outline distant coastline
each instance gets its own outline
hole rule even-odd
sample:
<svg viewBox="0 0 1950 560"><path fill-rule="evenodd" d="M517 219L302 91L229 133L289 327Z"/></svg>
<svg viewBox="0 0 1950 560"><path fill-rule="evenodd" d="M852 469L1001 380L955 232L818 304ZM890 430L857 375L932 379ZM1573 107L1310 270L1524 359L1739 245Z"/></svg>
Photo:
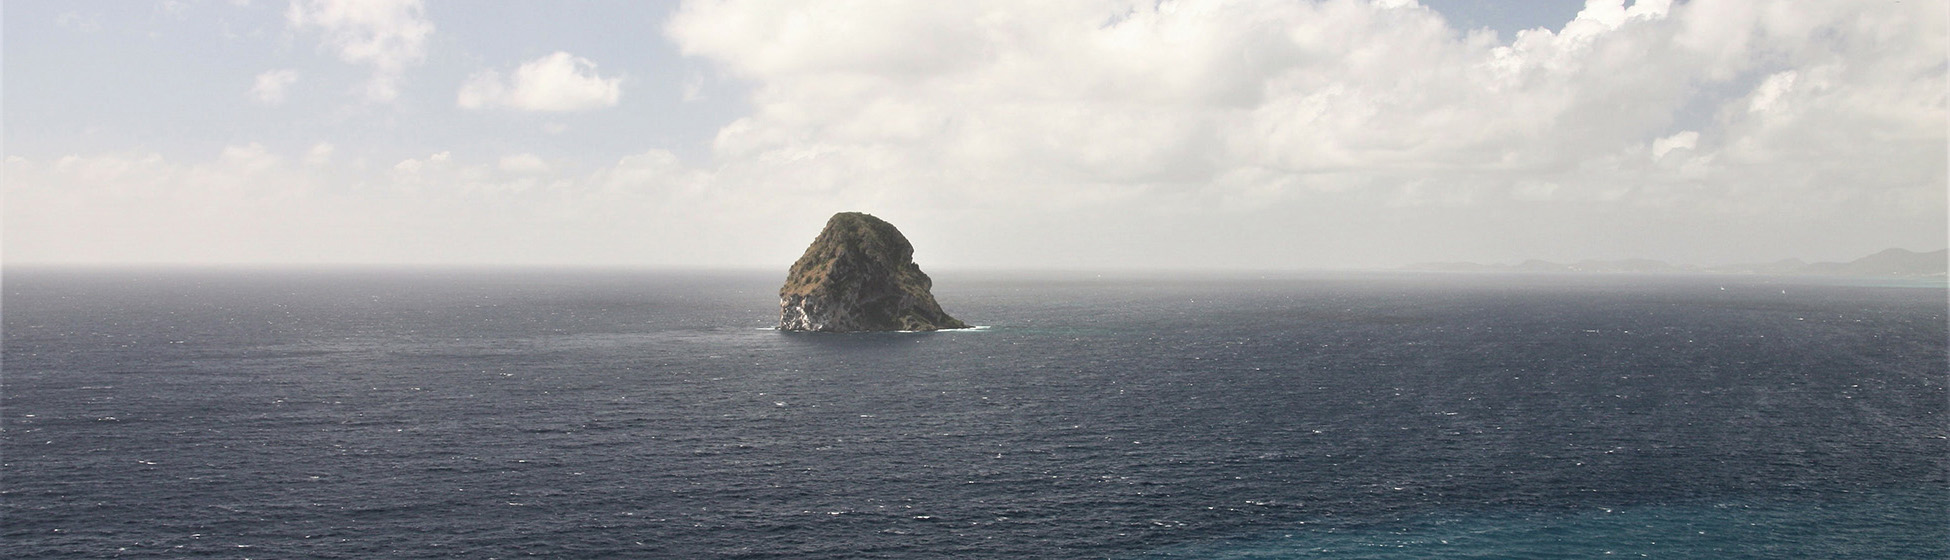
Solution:
<svg viewBox="0 0 1950 560"><path fill-rule="evenodd" d="M1669 273L1891 277L1918 278L1945 278L1950 265L1950 250L1916 252L1898 248L1893 248L1847 262L1822 262L1808 263L1798 259L1789 259L1767 263L1741 264L1705 267L1688 265L1678 265L1651 259L1585 260L1567 264L1533 259L1514 264L1485 264L1470 262L1436 262L1407 265L1404 270L1451 272L1489 272L1652 274Z"/></svg>

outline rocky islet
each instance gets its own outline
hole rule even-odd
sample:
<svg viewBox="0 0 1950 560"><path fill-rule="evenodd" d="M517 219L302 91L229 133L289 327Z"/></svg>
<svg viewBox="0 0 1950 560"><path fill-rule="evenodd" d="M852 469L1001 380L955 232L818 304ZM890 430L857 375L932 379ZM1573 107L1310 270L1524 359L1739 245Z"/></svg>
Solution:
<svg viewBox="0 0 1950 560"><path fill-rule="evenodd" d="M890 331L929 331L970 327L944 312L931 294L932 280L912 261L913 246L892 224L865 213L845 212L834 215L801 257L792 266L780 293L781 317L778 329L789 331L844 332Z"/></svg>

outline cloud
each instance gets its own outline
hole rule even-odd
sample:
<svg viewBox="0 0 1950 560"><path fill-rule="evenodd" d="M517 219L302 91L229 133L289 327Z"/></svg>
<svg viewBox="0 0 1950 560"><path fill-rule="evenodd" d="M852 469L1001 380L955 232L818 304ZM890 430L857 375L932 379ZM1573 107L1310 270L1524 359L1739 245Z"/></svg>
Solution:
<svg viewBox="0 0 1950 560"><path fill-rule="evenodd" d="M682 94L681 99L687 103L704 100L704 80L702 75L697 73L692 73L687 77L682 86Z"/></svg>
<svg viewBox="0 0 1950 560"><path fill-rule="evenodd" d="M69 11L57 16L55 22L57 26L84 33L95 33L102 30L99 14L84 15L78 12Z"/></svg>
<svg viewBox="0 0 1950 560"><path fill-rule="evenodd" d="M406 67L424 62L426 38L436 29L426 18L424 7L419 0L293 0L286 12L287 23L294 30L318 30L321 34L321 46L331 49L343 62L371 66L373 74L360 91L367 100L379 102L390 101L397 97L399 84Z"/></svg>
<svg viewBox="0 0 1950 560"><path fill-rule="evenodd" d="M1206 2L787 3L730 1L686 3L663 29L719 94L717 80L742 82L750 112L718 130L704 165L655 148L609 161L585 161L531 147L339 154L326 143L285 153L248 143L195 159L117 153L6 159L5 253L10 261L553 263L785 266L834 210L872 211L903 227L927 266L1272 268L1398 265L1416 261L1651 257L1704 264L1784 258L1847 259L1891 246L1940 247L1946 220L1946 16L1915 3L1592 0L1572 22L1508 35L1455 29L1441 14L1411 2L1243 0ZM621 79L602 76L590 61L561 52L467 80L457 99L463 108L592 109L617 104Z"/></svg>
<svg viewBox="0 0 1950 560"><path fill-rule="evenodd" d="M425 160L411 158L400 161L393 166L395 177L410 178L418 178L422 172L430 169L437 170L446 168L452 160L452 153L447 150L429 155Z"/></svg>
<svg viewBox="0 0 1950 560"><path fill-rule="evenodd" d="M1234 252L1291 255L1282 239L1349 237L1326 226L1340 216L1426 216L1403 227L1351 224L1369 253L1409 254L1459 236L1437 224L1493 223L1466 233L1511 256L1543 256L1584 243L1621 244L1610 250L1706 257L1705 250L1790 252L1786 241L1729 235L1722 250L1644 239L1614 242L1639 224L1676 224L1697 237L1737 219L1763 222L1752 229L1784 230L1871 215L1940 237L1945 186L1945 14L1919 5L1815 0L1762 5L1732 0L1593 0L1560 30L1528 29L1506 38L1489 31L1458 31L1439 13L1411 2L1290 1L906 4L874 2L844 4L732 0L685 3L664 28L679 49L751 84L752 113L721 129L713 144L723 188L820 193L836 199L890 204L951 220L980 220L990 212L1100 215L1060 229L1075 238L1133 232L1181 222L1185 231L1231 231L1248 214L1289 217L1268 240L1240 243ZM1891 240L1863 234L1851 241L1868 247Z"/></svg>
<svg viewBox="0 0 1950 560"><path fill-rule="evenodd" d="M1693 149L1698 145L1699 133L1695 131L1683 131L1664 138L1653 140L1651 151L1654 159L1660 158L1670 151L1677 149Z"/></svg>
<svg viewBox="0 0 1950 560"><path fill-rule="evenodd" d="M499 161L498 168L502 171L512 173L529 174L546 173L549 169L549 165L539 157L529 153L522 153L502 157Z"/></svg>
<svg viewBox="0 0 1950 560"><path fill-rule="evenodd" d="M179 21L186 19L189 6L180 0L163 0L158 7L160 11Z"/></svg>
<svg viewBox="0 0 1950 560"><path fill-rule="evenodd" d="M1253 167L1304 173L1353 167L1543 168L1644 140L1666 124L1695 83L1683 64L1633 55L1634 50L1656 51L1664 8L1646 1L1629 9L1596 1L1560 33L1531 29L1506 46L1485 35L1459 35L1436 13L1411 3L1397 7L1355 2L1110 3L1031 10L1012 5L834 7L733 2L687 3L666 29L687 54L706 57L755 82L757 111L719 136L719 150L735 154L804 149L807 145L885 148L903 144L975 168L1025 169L1052 178L1103 180L1115 183L1201 183L1232 170ZM1599 47L1620 60L1600 59Z"/></svg>
<svg viewBox="0 0 1950 560"><path fill-rule="evenodd" d="M253 86L247 93L255 102L265 105L279 105L285 100L288 88L300 78L297 71L290 69L282 69L264 72L257 75Z"/></svg>
<svg viewBox="0 0 1950 560"><path fill-rule="evenodd" d="M228 146L207 160L189 164L170 161L159 154L68 155L49 161L10 157L6 162L5 248L8 258L57 262L236 262L241 256L271 254L275 245L290 241L275 234L282 222L305 220L302 201L307 195L324 189L315 175L293 172L288 161L256 143ZM255 245L263 250L253 253L239 249Z"/></svg>
<svg viewBox="0 0 1950 560"><path fill-rule="evenodd" d="M694 226L723 223L706 231L731 230L745 216L702 195L707 175L687 168L671 153L653 149L583 172L537 168L534 156L475 159L461 152L441 151L369 170L327 161L331 145L319 144L288 157L256 143L245 143L202 157L174 159L155 153L109 153L42 159L9 156L5 161L4 251L9 263L645 263L667 265L729 263L756 234L731 234L700 239Z"/></svg>
<svg viewBox="0 0 1950 560"><path fill-rule="evenodd" d="M1751 96L1747 107L1749 112L1760 113L1771 111L1785 94L1789 93L1793 88L1797 73L1791 70L1777 73L1770 76L1757 87Z"/></svg>
<svg viewBox="0 0 1950 560"><path fill-rule="evenodd" d="M336 149L333 144L325 142L320 142L313 145L304 156L303 161L307 166L322 166L330 163L332 156Z"/></svg>
<svg viewBox="0 0 1950 560"><path fill-rule="evenodd" d="M1519 181L1511 188L1511 196L1517 199L1534 201L1549 200L1559 187L1557 184L1544 181Z"/></svg>
<svg viewBox="0 0 1950 560"><path fill-rule="evenodd" d="M527 111L559 112L598 109L617 105L621 95L621 78L603 78L597 73L595 62L559 51L549 55L524 63L505 81L498 71L488 70L474 74L460 89L457 96L459 107L469 109L501 107Z"/></svg>

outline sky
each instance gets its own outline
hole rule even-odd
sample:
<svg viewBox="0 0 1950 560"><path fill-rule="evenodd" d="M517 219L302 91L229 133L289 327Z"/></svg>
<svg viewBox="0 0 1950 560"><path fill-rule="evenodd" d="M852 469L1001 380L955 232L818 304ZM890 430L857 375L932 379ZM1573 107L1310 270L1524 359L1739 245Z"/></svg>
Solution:
<svg viewBox="0 0 1950 560"><path fill-rule="evenodd" d="M0 7L5 174L0 260L6 264L469 265L787 268L833 212L866 211L896 224L916 246L916 262L932 269L1378 269L1422 262L1653 258L1683 264L1848 260L1892 247L1936 251L1950 238L1949 6L1941 2L1865 0L1528 1L1453 0L1021 1L947 2L294 0L8 1Z"/></svg>

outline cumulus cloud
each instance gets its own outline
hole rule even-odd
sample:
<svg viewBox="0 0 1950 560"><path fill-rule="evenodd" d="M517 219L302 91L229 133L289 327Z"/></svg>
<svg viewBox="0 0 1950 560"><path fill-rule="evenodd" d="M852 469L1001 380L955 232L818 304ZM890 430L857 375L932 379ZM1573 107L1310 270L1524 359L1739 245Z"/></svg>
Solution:
<svg viewBox="0 0 1950 560"><path fill-rule="evenodd" d="M863 209L900 224L931 266L1197 266L1240 267L1391 266L1417 261L1651 257L1704 264L1749 260L1854 258L1889 246L1940 247L1946 219L1946 13L1913 3L1591 0L1572 22L1507 35L1457 29L1439 13L1410 1L1328 1L839 3L725 0L684 4L663 30L713 81L743 82L750 112L719 130L706 166L654 148L611 161L544 160L519 148L489 153L427 149L411 154L336 156L329 145L283 155L251 143L182 162L144 154L81 154L59 159L6 159L6 254L14 260L278 260L386 262L539 262L767 266L789 263L831 211ZM564 52L470 78L456 100L461 107L567 111L615 105L621 81Z"/></svg>
<svg viewBox="0 0 1950 560"><path fill-rule="evenodd" d="M549 168L548 164L538 156L526 153L503 156L499 161L498 168L503 172L530 174L547 172Z"/></svg>
<svg viewBox="0 0 1950 560"><path fill-rule="evenodd" d="M307 166L322 166L330 163L333 153L337 150L333 144L326 142L320 142L313 145L304 156L303 161Z"/></svg>
<svg viewBox="0 0 1950 560"><path fill-rule="evenodd" d="M1545 167L1645 140L1667 125L1698 80L1679 63L1635 53L1660 51L1665 3L1594 2L1559 34L1542 29L1523 32L1508 46L1485 34L1459 35L1437 13L1409 2L1396 6L1355 2L1110 3L1040 9L996 5L844 7L731 2L686 4L667 30L688 54L709 58L758 83L756 114L725 129L717 146L727 153L912 147L978 168L1001 163L1013 174L1027 164L1035 174L1126 183L1202 183L1232 170L1250 167L1305 173L1354 167L1502 168L1512 166Z"/></svg>
<svg viewBox="0 0 1950 560"><path fill-rule="evenodd" d="M1797 75L1795 71L1790 70L1777 73L1770 76L1754 89L1747 107L1749 112L1762 113L1773 110L1776 104L1783 96L1792 90Z"/></svg>
<svg viewBox="0 0 1950 560"><path fill-rule="evenodd" d="M299 79L299 74L293 69L282 69L264 72L257 75L251 88L248 92L249 97L258 103L266 105L275 105L280 104L285 100L288 88Z"/></svg>
<svg viewBox="0 0 1950 560"><path fill-rule="evenodd" d="M293 30L318 30L322 47L332 50L343 62L371 66L373 74L360 91L370 101L390 101L397 97L400 80L406 68L424 62L426 38L436 29L426 17L421 0L293 0L286 12L287 23Z"/></svg>
<svg viewBox="0 0 1950 560"><path fill-rule="evenodd" d="M1693 149L1698 145L1699 133L1695 131L1683 131L1664 138L1653 140L1651 150L1654 159L1660 158L1670 151L1677 149Z"/></svg>
<svg viewBox="0 0 1950 560"><path fill-rule="evenodd" d="M483 71L472 76L459 90L457 103L461 108L474 109L501 107L530 111L577 111L613 107L620 101L622 78L603 78L597 73L595 62L559 51L523 64L505 79L499 72L492 70Z"/></svg>
<svg viewBox="0 0 1950 560"><path fill-rule="evenodd" d="M395 164L393 169L397 177L418 177L421 172L430 168L436 170L444 168L451 162L452 156L451 151L442 151L430 155L423 159L408 158Z"/></svg>
<svg viewBox="0 0 1950 560"><path fill-rule="evenodd" d="M1493 31L1457 31L1440 13L1411 2L1243 0L1224 2L1166 2L794 3L730 0L686 3L664 29L682 50L752 84L753 113L721 129L713 147L724 165L718 178L786 192L817 190L854 200L883 201L973 219L992 211L1096 212L1134 232L1166 220L1232 226L1242 211L1330 223L1331 214L1391 216L1429 206L1426 223L1391 229L1364 225L1370 250L1396 250L1455 235L1428 224L1494 219L1482 236L1514 239L1521 228L1613 228L1610 232L1570 231L1557 246L1499 247L1506 254L1546 257L1653 222L1719 230L1731 215L1783 229L1874 214L1914 232L1941 230L1945 167L1945 13L1917 5L1813 0L1761 5L1734 0L1590 0L1572 22L1498 37ZM1650 238L1603 250L1686 253ZM1299 224L1281 227L1284 236L1344 237L1341 232ZM1729 239L1749 250L1788 251L1784 241ZM1550 216L1516 202L1553 201ZM1287 243L1275 239L1258 248L1271 254ZM1892 240L1861 238L1864 249Z"/></svg>

